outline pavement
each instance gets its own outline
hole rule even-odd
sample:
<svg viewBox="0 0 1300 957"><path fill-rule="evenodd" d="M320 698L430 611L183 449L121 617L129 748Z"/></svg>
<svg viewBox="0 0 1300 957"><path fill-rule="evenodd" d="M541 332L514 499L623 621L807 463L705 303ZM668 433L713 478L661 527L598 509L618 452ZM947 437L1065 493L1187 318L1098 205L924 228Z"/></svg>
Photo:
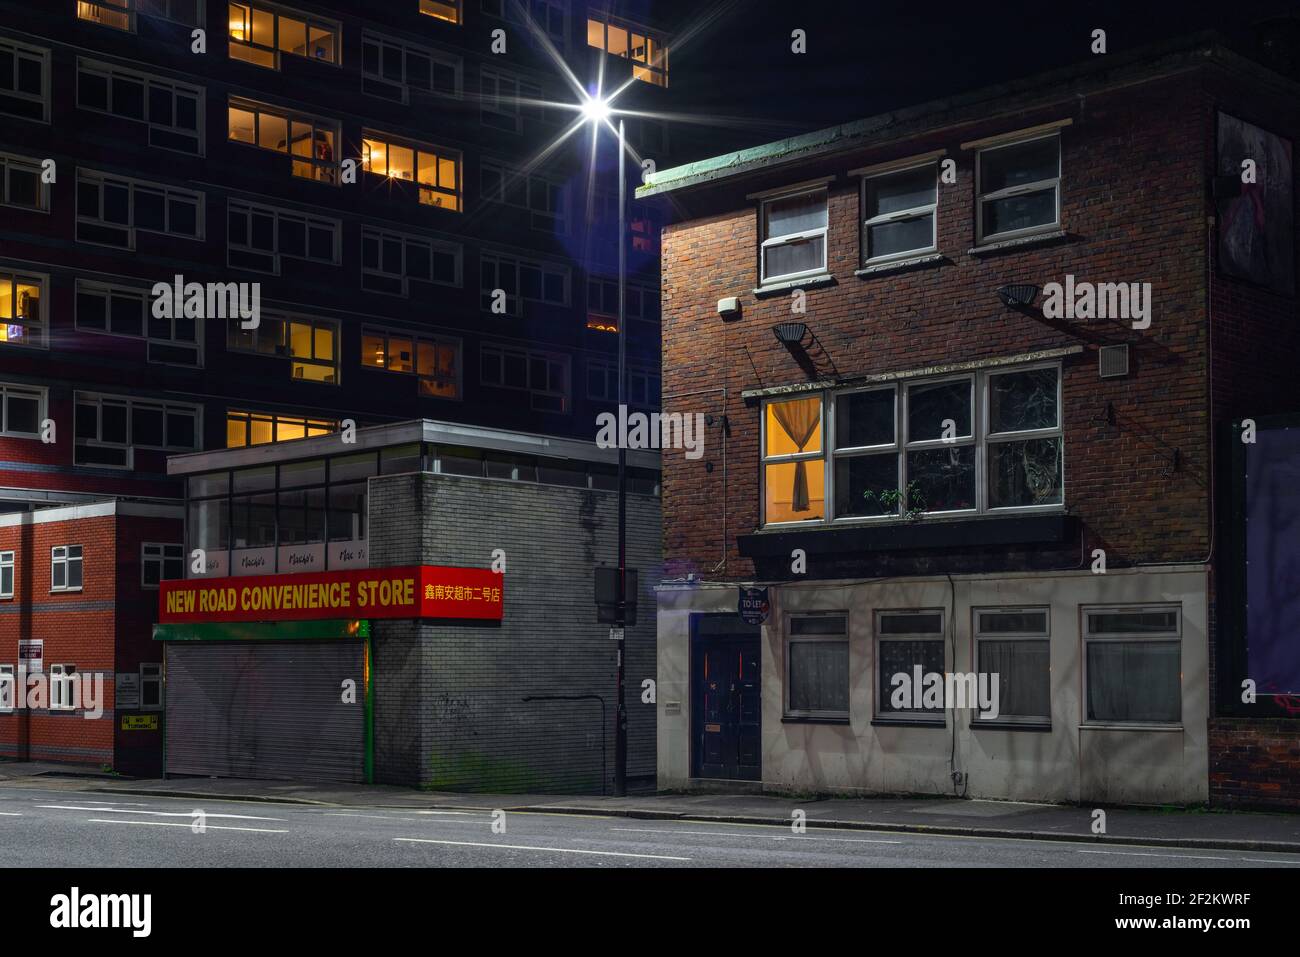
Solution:
<svg viewBox="0 0 1300 957"><path fill-rule="evenodd" d="M867 798L797 797L757 793L651 793L620 798L596 795L480 794L431 792L393 786L203 778L129 779L57 764L0 762L0 788L31 788L201 800L312 805L332 809L455 810L525 812L744 825L791 825L801 811L809 830L820 828L991 838L1267 852L1300 855L1300 814L1190 809L1105 808L1105 833L1093 833L1093 807L949 798Z"/></svg>

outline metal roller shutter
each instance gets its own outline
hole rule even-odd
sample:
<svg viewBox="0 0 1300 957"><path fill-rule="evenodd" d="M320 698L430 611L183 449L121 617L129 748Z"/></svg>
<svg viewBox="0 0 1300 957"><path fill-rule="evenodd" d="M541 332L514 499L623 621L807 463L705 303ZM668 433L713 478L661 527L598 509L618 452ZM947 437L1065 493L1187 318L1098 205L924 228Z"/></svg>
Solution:
<svg viewBox="0 0 1300 957"><path fill-rule="evenodd" d="M364 644L359 641L294 641L258 642L168 642L166 650L166 771L171 774L358 782L364 781L364 707L362 695ZM356 681L357 704L345 704L342 700L344 679Z"/></svg>

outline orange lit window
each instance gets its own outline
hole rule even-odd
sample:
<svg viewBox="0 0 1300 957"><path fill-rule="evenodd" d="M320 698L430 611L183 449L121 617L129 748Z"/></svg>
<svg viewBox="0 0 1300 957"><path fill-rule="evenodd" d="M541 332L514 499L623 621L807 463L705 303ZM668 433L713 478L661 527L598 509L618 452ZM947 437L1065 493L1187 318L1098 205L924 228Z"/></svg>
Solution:
<svg viewBox="0 0 1300 957"><path fill-rule="evenodd" d="M46 338L46 324L42 311L41 283L38 279L0 273L0 344L44 347Z"/></svg>
<svg viewBox="0 0 1300 957"><path fill-rule="evenodd" d="M338 431L339 423L335 420L330 420L230 410L227 414L227 447L231 448L280 442L329 434Z"/></svg>
<svg viewBox="0 0 1300 957"><path fill-rule="evenodd" d="M819 520L825 518L825 466L822 443L821 398L815 397L769 402L764 408L764 523L774 523Z"/></svg>
<svg viewBox="0 0 1300 957"><path fill-rule="evenodd" d="M279 69L281 52L326 63L337 63L339 26L330 21L285 14L249 3L229 3L229 57L272 69Z"/></svg>
<svg viewBox="0 0 1300 957"><path fill-rule="evenodd" d="M632 76L636 80L663 87L668 86L668 63L666 46L641 28L589 16L587 31L589 45L616 56L633 61Z"/></svg>
<svg viewBox="0 0 1300 957"><path fill-rule="evenodd" d="M87 2L80 0L77 4L77 15L79 19L126 31L134 31L133 0L96 0L96 2Z"/></svg>
<svg viewBox="0 0 1300 957"><path fill-rule="evenodd" d="M340 136L337 123L284 112L249 101L231 101L228 110L228 138L232 141L292 155L292 175L332 184L338 183L337 145Z"/></svg>
<svg viewBox="0 0 1300 957"><path fill-rule="evenodd" d="M460 154L425 145L407 146L381 139L374 133L363 138L362 163L364 170L377 175L418 183L418 203L457 211L461 209Z"/></svg>
<svg viewBox="0 0 1300 957"><path fill-rule="evenodd" d="M419 12L451 23L461 23L460 0L419 0Z"/></svg>
<svg viewBox="0 0 1300 957"><path fill-rule="evenodd" d="M363 330L361 359L362 365L391 372L417 376L419 395L456 399L460 395L459 368L460 343L454 340L416 337L406 333L366 326Z"/></svg>

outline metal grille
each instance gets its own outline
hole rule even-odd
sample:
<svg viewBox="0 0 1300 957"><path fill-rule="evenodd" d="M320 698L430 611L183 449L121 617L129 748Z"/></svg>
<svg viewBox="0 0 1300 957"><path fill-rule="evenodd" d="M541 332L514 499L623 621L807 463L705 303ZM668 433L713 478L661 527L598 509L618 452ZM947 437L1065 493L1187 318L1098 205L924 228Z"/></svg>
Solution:
<svg viewBox="0 0 1300 957"><path fill-rule="evenodd" d="M1127 345L1113 345L1099 347L1099 369L1101 378L1127 376L1129 369L1129 354Z"/></svg>
<svg viewBox="0 0 1300 957"><path fill-rule="evenodd" d="M358 641L307 642L281 641L273 642L168 642L166 650L166 771L171 774L358 782L364 779L363 643ZM356 682L356 704L343 704L343 682L348 678Z"/></svg>

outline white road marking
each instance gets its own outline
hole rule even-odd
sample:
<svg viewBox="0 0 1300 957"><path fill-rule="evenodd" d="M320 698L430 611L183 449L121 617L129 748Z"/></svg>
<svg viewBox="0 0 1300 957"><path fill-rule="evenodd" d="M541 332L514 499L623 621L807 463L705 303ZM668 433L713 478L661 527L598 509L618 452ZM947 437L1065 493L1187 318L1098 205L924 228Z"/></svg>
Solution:
<svg viewBox="0 0 1300 957"><path fill-rule="evenodd" d="M339 816L359 818L375 819L398 822L422 821L424 823L430 823L426 820L408 815L380 815L346 812L324 812L324 816ZM453 820L433 823L442 823L458 825L481 826L487 823L486 819L481 821L475 821Z"/></svg>
<svg viewBox="0 0 1300 957"><path fill-rule="evenodd" d="M629 828L614 827L609 830L615 831L641 833L655 833L685 835L768 838L775 840L807 840L883 844L902 844L902 841L895 840L844 838L806 835L779 835L758 833L697 831L677 829Z"/></svg>
<svg viewBox="0 0 1300 957"><path fill-rule="evenodd" d="M690 862L691 858L670 856L578 849L472 842L408 838L396 838L392 840L402 842L508 849L577 854Z"/></svg>
<svg viewBox="0 0 1300 957"><path fill-rule="evenodd" d="M413 813L421 815L438 815L461 816L470 816L476 812L453 810L415 810ZM486 816L486 811L483 815Z"/></svg>
<svg viewBox="0 0 1300 957"><path fill-rule="evenodd" d="M162 826L192 828L193 824L178 822L161 822L115 819L88 819L87 823L98 823L149 826ZM239 831L263 833L289 833L289 830L281 830L204 824L204 830L218 830Z"/></svg>
<svg viewBox="0 0 1300 957"><path fill-rule="evenodd" d="M91 811L103 813L124 813L145 814L154 816L195 818L195 812L171 812L151 811L120 808L47 805L36 805L37 808L85 811ZM232 819L285 822L286 819L233 814L226 814L211 812L203 812L205 818Z"/></svg>
<svg viewBox="0 0 1300 957"><path fill-rule="evenodd" d="M1179 859L1192 859L1207 860L1230 861L1234 858L1211 856L1201 856L1182 854L1170 854L1139 852L1131 852L1111 850L1077 850L1078 853L1088 854L1109 855L1155 857Z"/></svg>
<svg viewBox="0 0 1300 957"><path fill-rule="evenodd" d="M19 812L0 812L0 816L24 816Z"/></svg>
<svg viewBox="0 0 1300 957"><path fill-rule="evenodd" d="M1242 861L1277 864L1300 865L1300 861L1275 859L1261 859L1241 858Z"/></svg>

